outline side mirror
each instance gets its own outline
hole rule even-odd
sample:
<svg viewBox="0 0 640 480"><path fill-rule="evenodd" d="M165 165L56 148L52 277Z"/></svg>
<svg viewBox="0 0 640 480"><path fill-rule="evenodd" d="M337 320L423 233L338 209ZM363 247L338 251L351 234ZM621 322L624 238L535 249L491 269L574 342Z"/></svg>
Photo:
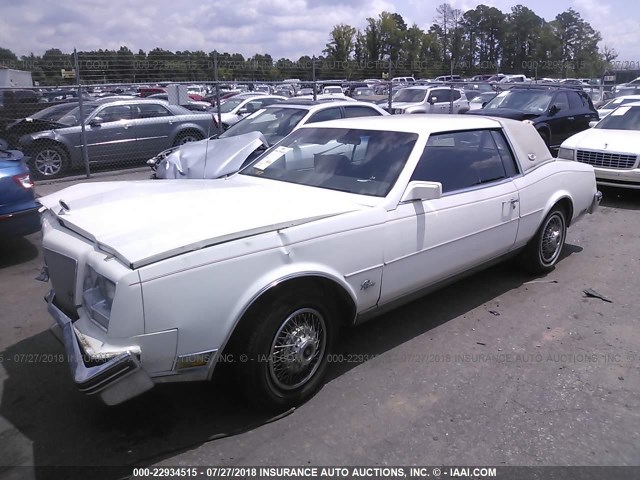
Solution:
<svg viewBox="0 0 640 480"><path fill-rule="evenodd" d="M409 202L418 200L422 201L427 200L433 200L441 198L442 194L442 184L438 182L414 181L410 181L401 199L401 202Z"/></svg>
<svg viewBox="0 0 640 480"><path fill-rule="evenodd" d="M484 103L483 101L481 108L484 108L487 104L488 103L486 100Z"/></svg>
<svg viewBox="0 0 640 480"><path fill-rule="evenodd" d="M238 115L244 115L249 113L249 111L247 107L241 107L237 112Z"/></svg>
<svg viewBox="0 0 640 480"><path fill-rule="evenodd" d="M432 105L437 101L437 97L431 97L428 99L428 103L430 103Z"/></svg>
<svg viewBox="0 0 640 480"><path fill-rule="evenodd" d="M102 117L94 117L94 118L90 120L89 125L93 127L97 127L102 125L103 121Z"/></svg>
<svg viewBox="0 0 640 480"><path fill-rule="evenodd" d="M592 128L599 122L597 121L590 121L588 125L589 125L590 128Z"/></svg>
<svg viewBox="0 0 640 480"><path fill-rule="evenodd" d="M550 107L549 112L550 115L555 115L559 110L560 112L560 107L559 107L555 104Z"/></svg>

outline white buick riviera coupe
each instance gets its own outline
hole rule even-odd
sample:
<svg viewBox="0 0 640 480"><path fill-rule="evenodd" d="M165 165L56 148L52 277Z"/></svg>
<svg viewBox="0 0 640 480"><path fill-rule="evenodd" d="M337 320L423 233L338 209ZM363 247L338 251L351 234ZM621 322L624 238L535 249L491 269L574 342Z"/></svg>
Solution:
<svg viewBox="0 0 640 480"><path fill-rule="evenodd" d="M340 327L357 324L490 263L518 254L529 271L541 273L553 269L559 259L569 225L596 209L600 199L592 165L553 158L533 126L521 122L485 117L400 115L337 120L305 126L289 135L235 175L215 180L113 182L80 184L42 198L44 255L52 289L45 299L55 320L54 331L64 342L74 380L82 392L99 394L105 404L118 404L151 388L155 383L208 380L221 360L235 368L248 397L264 408L283 409L303 402L320 387Z"/></svg>

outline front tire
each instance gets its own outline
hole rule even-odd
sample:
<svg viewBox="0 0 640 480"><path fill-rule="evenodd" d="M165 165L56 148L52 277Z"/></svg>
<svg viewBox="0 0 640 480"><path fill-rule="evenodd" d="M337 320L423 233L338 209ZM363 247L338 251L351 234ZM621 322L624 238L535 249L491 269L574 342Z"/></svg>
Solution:
<svg viewBox="0 0 640 480"><path fill-rule="evenodd" d="M564 210L560 206L555 206L545 218L540 227L523 252L521 258L523 267L530 273L535 274L540 274L549 272L553 270L558 261L565 243L567 230L566 223L566 215Z"/></svg>
<svg viewBox="0 0 640 480"><path fill-rule="evenodd" d="M30 162L31 171L34 177L40 179L52 179L60 177L67 170L69 163L68 153L61 146L50 144L40 146L36 149Z"/></svg>
<svg viewBox="0 0 640 480"><path fill-rule="evenodd" d="M319 293L296 289L263 304L251 314L249 334L244 347L240 353L240 375L244 382L245 397L258 407L267 410L284 410L302 403L312 396L321 386L327 367L328 354L332 351L338 320L338 312L330 299Z"/></svg>

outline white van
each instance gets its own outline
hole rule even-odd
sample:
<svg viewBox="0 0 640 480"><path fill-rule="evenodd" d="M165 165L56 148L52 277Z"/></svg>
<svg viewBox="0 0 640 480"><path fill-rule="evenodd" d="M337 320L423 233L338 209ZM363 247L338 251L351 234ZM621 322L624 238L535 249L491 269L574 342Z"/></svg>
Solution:
<svg viewBox="0 0 640 480"><path fill-rule="evenodd" d="M403 85L414 84L415 82L415 78L411 76L412 77L396 77L392 78L392 83L395 84L399 84Z"/></svg>

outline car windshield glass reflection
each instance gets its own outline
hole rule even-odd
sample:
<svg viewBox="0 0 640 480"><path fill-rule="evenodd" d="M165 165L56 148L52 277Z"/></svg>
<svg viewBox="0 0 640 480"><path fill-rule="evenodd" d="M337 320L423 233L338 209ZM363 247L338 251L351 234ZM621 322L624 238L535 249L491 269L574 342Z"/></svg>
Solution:
<svg viewBox="0 0 640 480"><path fill-rule="evenodd" d="M594 128L604 129L627 130L640 130L640 106L621 106L614 111L599 122Z"/></svg>
<svg viewBox="0 0 640 480"><path fill-rule="evenodd" d="M394 101L399 102L423 102L426 95L426 90L420 89L402 89L393 97Z"/></svg>
<svg viewBox="0 0 640 480"><path fill-rule="evenodd" d="M240 122L232 126L218 137L221 138L226 138L240 135L251 132L258 131L264 135L269 145L273 145L290 133L308 112L307 110L291 108L271 108L261 110L247 117Z"/></svg>
<svg viewBox="0 0 640 480"><path fill-rule="evenodd" d="M253 163L241 172L241 174L351 193L381 197L387 195L401 172L417 140L417 135L412 133L330 128L311 128L297 130L276 147L266 152Z"/></svg>
<svg viewBox="0 0 640 480"><path fill-rule="evenodd" d="M243 102L246 100L244 99L232 98L225 101L220 104L220 109L221 113L228 113L235 109L237 107Z"/></svg>
<svg viewBox="0 0 640 480"><path fill-rule="evenodd" d="M528 113L540 114L544 112L549 108L553 93L527 90L510 90L499 94L483 108L487 109L506 108L520 111Z"/></svg>
<svg viewBox="0 0 640 480"><path fill-rule="evenodd" d="M80 125L80 110L78 106L58 120L58 123L69 126L76 126ZM89 116L99 105L85 104L83 107L85 117Z"/></svg>

